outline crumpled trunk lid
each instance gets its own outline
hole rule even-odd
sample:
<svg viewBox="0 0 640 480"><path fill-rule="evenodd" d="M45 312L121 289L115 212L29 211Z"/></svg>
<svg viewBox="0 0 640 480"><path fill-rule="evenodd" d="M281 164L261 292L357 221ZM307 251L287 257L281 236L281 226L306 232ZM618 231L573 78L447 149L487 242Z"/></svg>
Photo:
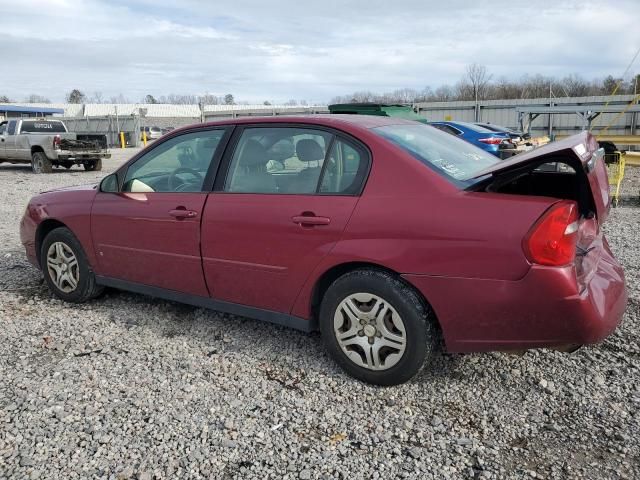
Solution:
<svg viewBox="0 0 640 480"><path fill-rule="evenodd" d="M508 177L510 174L534 169L546 163L561 161L571 166L579 176L586 180L585 185L590 191L593 202L593 207L599 225L602 225L607 218L611 202L607 172L604 160L604 150L598 148L598 144L593 135L587 132L583 132L559 141L550 143L531 151L517 155L474 174L469 180L490 176L497 177Z"/></svg>

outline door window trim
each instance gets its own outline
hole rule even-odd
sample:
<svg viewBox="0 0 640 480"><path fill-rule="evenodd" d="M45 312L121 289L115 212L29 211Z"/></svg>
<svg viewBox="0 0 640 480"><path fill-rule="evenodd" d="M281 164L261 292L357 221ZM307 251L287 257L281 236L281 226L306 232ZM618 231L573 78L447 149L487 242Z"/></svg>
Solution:
<svg viewBox="0 0 640 480"><path fill-rule="evenodd" d="M215 150L204 179L201 191L197 192L156 192L159 193L177 193L206 194L210 193L218 170L231 137L236 125L216 125L214 126L196 126L183 130L177 131L155 142L149 147L142 150L135 155L115 172L118 182L118 191L122 191L127 172L132 165L139 160L152 152L166 142L188 134L222 130L225 131L222 136L218 145Z"/></svg>
<svg viewBox="0 0 640 480"><path fill-rule="evenodd" d="M312 196L360 196L365 188L372 167L372 157L371 150L360 140L346 132L330 127L314 124L286 122L270 122L268 123L250 123L237 125L227 145L214 182L212 192L233 195L253 195ZM322 131L333 135L328 146L332 147L336 141L342 141L348 144L358 152L366 163L362 176L359 180L360 184L353 193L329 192L319 192L325 170L324 166L331 152L330 148L326 150L325 157L315 192L311 193L287 193L281 192L265 193L232 192L224 190L226 181L235 151L238 146L244 130L256 128L290 128Z"/></svg>

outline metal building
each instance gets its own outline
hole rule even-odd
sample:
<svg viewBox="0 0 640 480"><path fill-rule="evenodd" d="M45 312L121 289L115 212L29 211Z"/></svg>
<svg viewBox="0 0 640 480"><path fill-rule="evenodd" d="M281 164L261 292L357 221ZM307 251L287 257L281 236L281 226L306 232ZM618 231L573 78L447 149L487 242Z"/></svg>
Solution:
<svg viewBox="0 0 640 480"><path fill-rule="evenodd" d="M41 117L50 116L56 114L63 114L65 109L47 107L23 106L16 105L0 104L0 119L27 117Z"/></svg>

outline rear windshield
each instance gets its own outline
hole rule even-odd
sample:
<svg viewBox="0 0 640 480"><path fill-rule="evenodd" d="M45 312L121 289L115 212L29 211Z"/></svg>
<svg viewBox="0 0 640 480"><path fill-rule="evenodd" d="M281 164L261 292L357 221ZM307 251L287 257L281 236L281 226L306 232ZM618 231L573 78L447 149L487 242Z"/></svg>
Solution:
<svg viewBox="0 0 640 480"><path fill-rule="evenodd" d="M374 128L372 131L402 148L421 162L462 188L470 186L478 181L477 179L465 180L473 177L475 173L479 172L500 161L496 156L489 154L467 142L435 128L425 125L403 125L392 125Z"/></svg>
<svg viewBox="0 0 640 480"><path fill-rule="evenodd" d="M494 130L489 129L488 127L482 126L476 124L463 122L457 122L457 124L461 126L469 129L476 132L481 133L492 133Z"/></svg>
<svg viewBox="0 0 640 480"><path fill-rule="evenodd" d="M23 121L20 132L25 133L65 133L66 131L63 123L56 121Z"/></svg>

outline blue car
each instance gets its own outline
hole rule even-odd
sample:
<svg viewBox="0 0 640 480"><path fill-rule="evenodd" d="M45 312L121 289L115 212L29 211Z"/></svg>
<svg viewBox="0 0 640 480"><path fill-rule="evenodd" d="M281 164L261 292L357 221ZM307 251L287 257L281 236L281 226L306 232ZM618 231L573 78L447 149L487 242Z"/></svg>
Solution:
<svg viewBox="0 0 640 480"><path fill-rule="evenodd" d="M501 132L496 132L472 123L462 122L445 121L441 122L429 122L430 125L441 130L459 137L496 156L501 157L501 149L510 147L509 134Z"/></svg>

